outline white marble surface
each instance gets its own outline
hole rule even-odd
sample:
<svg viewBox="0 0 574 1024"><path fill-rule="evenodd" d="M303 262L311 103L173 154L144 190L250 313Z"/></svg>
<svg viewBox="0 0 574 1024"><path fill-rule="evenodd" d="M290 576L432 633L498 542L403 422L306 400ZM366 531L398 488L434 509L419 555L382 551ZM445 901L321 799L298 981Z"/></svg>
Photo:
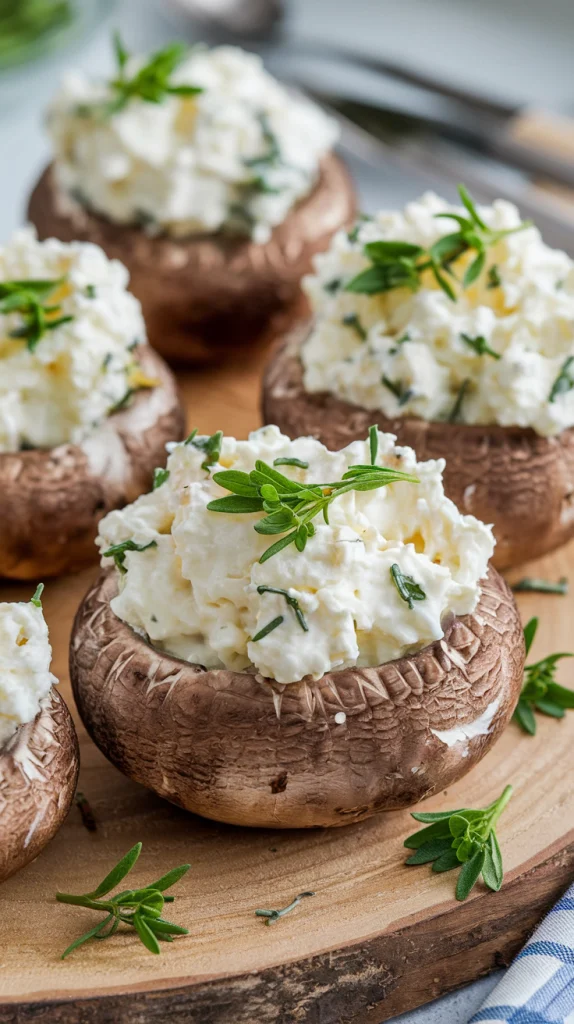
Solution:
<svg viewBox="0 0 574 1024"><path fill-rule="evenodd" d="M327 30L331 41L352 42L374 52L417 62L448 77L518 102L547 102L566 110L574 106L574 85L571 72L571 53L574 34L574 5L568 0L464 0L355 0L292 0L291 30L296 34L324 36ZM119 25L131 49L155 47L174 36L166 5L152 0L121 0L112 15L104 16L93 36L74 52L27 76L16 88L0 83L0 239L6 238L23 220L28 193L50 153L42 132L42 110L67 62L100 71L110 66L109 29ZM458 993L395 1019L397 1024L465 1024L495 984L495 975ZM351 160L365 207L403 202L424 187L424 173L409 177L390 169L375 171Z"/></svg>

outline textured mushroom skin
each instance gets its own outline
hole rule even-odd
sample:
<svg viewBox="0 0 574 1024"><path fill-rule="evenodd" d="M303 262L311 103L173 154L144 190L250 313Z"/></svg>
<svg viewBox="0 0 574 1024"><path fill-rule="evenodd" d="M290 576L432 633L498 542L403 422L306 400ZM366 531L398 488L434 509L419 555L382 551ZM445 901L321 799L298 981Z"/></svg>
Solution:
<svg viewBox="0 0 574 1024"><path fill-rule="evenodd" d="M138 391L131 406L108 417L100 429L80 445L65 444L49 450L30 450L0 454L0 577L19 579L43 578L77 570L95 561L97 553L94 543L99 520L112 509L121 507L152 488L153 469L166 463L165 443L182 438L185 424L173 376L161 358L147 346L142 346L139 353L140 364L147 375L160 381L159 387Z"/></svg>
<svg viewBox="0 0 574 1024"><path fill-rule="evenodd" d="M69 711L56 690L52 688L35 719L31 723L21 726L6 746L0 750L0 883L37 856L59 829L68 813L75 791L79 767L79 755L77 737Z"/></svg>
<svg viewBox="0 0 574 1024"><path fill-rule="evenodd" d="M184 362L202 362L220 358L223 350L252 344L274 314L285 312L282 323L286 326L301 301L300 278L311 269L312 257L327 247L334 232L354 219L356 205L352 184L343 163L332 154L323 159L319 181L312 192L292 209L283 223L275 228L270 241L262 246L238 237L205 234L183 240L147 236L141 229L112 223L90 212L57 189L50 166L41 177L29 201L28 218L36 227L41 240L53 236L64 241L81 240L99 244L109 256L120 259L130 271L130 288L141 302L151 344L168 359Z"/></svg>
<svg viewBox="0 0 574 1024"><path fill-rule="evenodd" d="M312 435L332 450L343 448L356 439L364 439L371 424L376 423L381 430L395 434L399 444L412 447L420 460L446 458L446 466L443 477L446 492L463 514L472 514L484 522L493 523L496 542L493 563L497 568L506 568L537 557L566 543L574 534L574 427L547 439L528 428L431 422L411 417L388 418L376 410L365 410L325 392L311 394L305 391L299 349L309 330L309 324L298 326L274 352L264 377L262 399L262 415L265 423L274 423L288 436Z"/></svg>
<svg viewBox="0 0 574 1024"><path fill-rule="evenodd" d="M449 620L443 638L411 656L374 668L354 668L330 673L321 678L284 686L255 674L203 669L155 650L112 613L110 601L118 591L114 571L104 572L87 594L75 617L70 653L70 669L75 698L87 730L105 755L125 774L178 805L203 816L239 825L281 828L345 825L381 811L409 806L460 779L486 752L509 721L521 688L524 660L524 640L518 612L509 587L491 567L475 614ZM433 733L476 721L491 709L491 724L472 739L448 745ZM338 711L347 715L344 724L334 722Z"/></svg>

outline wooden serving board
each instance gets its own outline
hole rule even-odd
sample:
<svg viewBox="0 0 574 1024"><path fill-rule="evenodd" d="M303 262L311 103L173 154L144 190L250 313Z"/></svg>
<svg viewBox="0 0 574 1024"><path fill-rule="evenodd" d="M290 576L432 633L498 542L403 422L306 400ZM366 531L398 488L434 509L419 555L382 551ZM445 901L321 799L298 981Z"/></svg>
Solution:
<svg viewBox="0 0 574 1024"><path fill-rule="evenodd" d="M393 812L347 828L303 832L257 831L225 826L188 815L123 777L102 756L79 726L82 760L80 784L97 818L97 832L88 833L75 806L62 830L39 858L0 888L0 1024L152 1024L307 1024L377 1024L508 963L543 913L574 876L574 712L560 722L539 717L538 735L530 739L512 724L497 745L469 775L450 790L428 802L427 809L486 805L511 781L516 792L498 827L506 868L504 887L497 895L479 887L465 904L454 901L454 874L432 875L428 867L405 869L402 841L414 828L408 812ZM145 844L131 883L144 884L174 865L189 861L193 867L177 888L177 900L169 916L190 928L190 935L163 948L162 957L152 957L130 933L87 945L62 963L60 952L95 921L90 912L55 903L55 890L86 892L139 839ZM226 368L179 375L192 425L207 433L219 428L241 437L259 424L259 377L264 354L257 351ZM68 638L75 609L97 569L47 583L44 602L54 650L54 667L65 699L71 704L67 667ZM519 602L525 620L535 613L542 619L534 655L574 648L571 596L523 595ZM574 587L574 545L513 574L535 573L552 579L568 574ZM317 893L271 929L252 913L256 907L282 907L298 892L311 889ZM0 587L0 600L28 599L34 588L31 584ZM574 671L566 660L560 667L560 679L567 684Z"/></svg>

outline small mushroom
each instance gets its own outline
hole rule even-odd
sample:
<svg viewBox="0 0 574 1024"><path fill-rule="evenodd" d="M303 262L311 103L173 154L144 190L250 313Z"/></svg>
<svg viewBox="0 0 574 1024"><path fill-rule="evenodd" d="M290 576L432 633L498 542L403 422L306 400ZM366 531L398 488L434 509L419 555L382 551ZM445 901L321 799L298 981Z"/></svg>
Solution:
<svg viewBox="0 0 574 1024"><path fill-rule="evenodd" d="M0 577L19 579L43 578L77 570L95 560L94 541L100 519L112 509L123 506L151 488L154 468L166 464L165 443L183 436L184 417L173 376L159 356L147 346L139 346L138 359L144 374L159 380L159 386L137 392L131 405L111 415L80 444L64 444L52 449L36 449L0 454Z"/></svg>
<svg viewBox="0 0 574 1024"><path fill-rule="evenodd" d="M76 703L88 731L103 753L125 774L183 808L213 819L239 825L281 828L343 825L366 818L377 812L409 806L458 780L486 753L510 719L521 689L525 652L520 618L509 587L491 567L475 613L447 621L443 637L414 654L374 668L352 668L328 673L320 679L280 685L255 673L205 669L158 651L114 614L109 604L118 591L114 570L104 571L88 593L76 615L71 642L70 669Z"/></svg>
<svg viewBox="0 0 574 1024"><path fill-rule="evenodd" d="M445 492L464 514L472 514L484 522L493 523L496 545L493 562L497 568L506 568L537 557L566 543L574 534L574 428L565 430L555 437L543 437L530 428L436 422L405 416L389 419L379 411L360 408L329 393L309 393L305 390L299 350L309 331L309 325L299 325L274 353L264 376L262 406L264 423L276 423L282 432L293 438L311 434L333 450L343 448L355 439L363 439L370 425L376 423L380 430L397 435L399 445L414 447L420 460L444 458L447 464L443 474Z"/></svg>
<svg viewBox="0 0 574 1024"><path fill-rule="evenodd" d="M77 738L69 710L53 687L41 703L40 711L30 723L21 726L0 752L0 883L36 857L61 826L69 810L75 791L79 767L79 755Z"/></svg>
<svg viewBox="0 0 574 1024"><path fill-rule="evenodd" d="M82 240L100 245L110 258L119 258L130 272L130 289L141 302L151 344L168 359L184 362L203 362L221 358L222 354L253 343L275 314L284 314L283 323L288 322L301 303L300 278L311 269L313 255L325 249L336 231L353 220L356 206L354 192L348 172L339 158L330 153L322 162L319 179L313 191L290 211L283 223L276 227L266 245L224 234L203 234L180 240L160 236L150 237L139 227L121 226L87 210L69 195L64 195L56 186L51 166L46 169L31 195L27 217L37 228L39 239L55 237L65 241Z"/></svg>

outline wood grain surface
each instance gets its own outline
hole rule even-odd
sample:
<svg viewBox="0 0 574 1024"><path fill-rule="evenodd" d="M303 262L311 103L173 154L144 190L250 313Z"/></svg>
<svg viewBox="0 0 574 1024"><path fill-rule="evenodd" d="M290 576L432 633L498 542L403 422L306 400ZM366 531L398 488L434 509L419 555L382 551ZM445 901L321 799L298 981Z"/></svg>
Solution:
<svg viewBox="0 0 574 1024"><path fill-rule="evenodd" d="M516 792L499 825L499 836L507 869L503 889L496 895L479 886L465 904L455 903L453 874L433 875L427 867L405 869L402 841L414 828L408 812L391 812L347 828L308 831L254 831L221 825L186 814L121 776L80 731L82 763L80 786L94 810L98 831L87 831L75 806L60 833L37 859L0 888L0 1024L164 1024L370 1024L377 1024L507 963L542 914L574 875L574 712L560 722L539 717L538 735L531 739L511 724L495 748L461 781L424 807L428 809L485 805L510 781ZM132 880L143 884L175 865L189 860L192 869L174 892L179 896L169 916L190 928L190 935L165 947L160 958L148 953L130 932L86 946L62 963L59 953L94 921L90 912L55 903L55 890L86 892L139 839L145 845ZM241 437L259 424L259 380L264 353L260 350L227 366L179 376L190 424L207 433L219 428ZM68 638L77 603L98 571L96 566L77 575L47 582L44 601L62 695L71 703L67 669ZM571 597L526 594L518 598L524 620L537 613L542 620L533 655L574 648ZM569 575L574 585L573 544L513 574ZM317 893L271 929L253 914L256 907L281 907L306 888ZM33 584L0 586L0 600L28 599ZM559 678L568 685L573 673L567 660L560 665Z"/></svg>

